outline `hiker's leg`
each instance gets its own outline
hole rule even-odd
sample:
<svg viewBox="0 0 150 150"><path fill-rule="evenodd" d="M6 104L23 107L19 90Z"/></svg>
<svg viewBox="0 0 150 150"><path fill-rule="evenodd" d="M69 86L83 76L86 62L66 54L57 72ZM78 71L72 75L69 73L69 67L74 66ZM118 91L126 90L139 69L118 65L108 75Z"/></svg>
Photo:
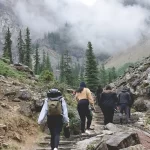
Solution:
<svg viewBox="0 0 150 150"><path fill-rule="evenodd" d="M108 124L109 120L109 114L108 110L109 112L108 107L103 107L104 109L103 108L104 116L104 123L105 125Z"/></svg>
<svg viewBox="0 0 150 150"><path fill-rule="evenodd" d="M126 123L130 122L129 121L129 108L126 104L125 109L126 119Z"/></svg>
<svg viewBox="0 0 150 150"><path fill-rule="evenodd" d="M89 129L91 125L92 119L92 113L88 106L87 107L86 115L87 119L87 129Z"/></svg>
<svg viewBox="0 0 150 150"><path fill-rule="evenodd" d="M54 128L49 128L51 136L51 141L50 139L51 145L51 149L53 150L55 147L55 133Z"/></svg>
<svg viewBox="0 0 150 150"><path fill-rule="evenodd" d="M62 130L63 125L62 116L59 117L59 115L56 119L56 124L55 129L54 133L55 132L54 142L55 140L54 144L55 142L54 147L57 148L58 148L60 139L60 134Z"/></svg>
<svg viewBox="0 0 150 150"><path fill-rule="evenodd" d="M109 115L108 113L109 118L108 122L109 120L109 123L113 123L114 110L113 106L112 108L111 106L108 111Z"/></svg>
<svg viewBox="0 0 150 150"><path fill-rule="evenodd" d="M54 144L55 142L54 147L54 148L58 148L60 139L60 136L61 128L55 128L55 135L54 142L55 140Z"/></svg>
<svg viewBox="0 0 150 150"><path fill-rule="evenodd" d="M129 116L129 120L131 117L131 107L129 107L128 110Z"/></svg>
<svg viewBox="0 0 150 150"><path fill-rule="evenodd" d="M124 109L123 104L120 104L119 108L120 106L120 122L122 125L123 121L123 113Z"/></svg>
<svg viewBox="0 0 150 150"><path fill-rule="evenodd" d="M78 107L77 107L80 118L81 122L81 132L84 133L85 131L85 118L86 120L85 116L86 118L85 113L85 109L84 102L79 102L78 105ZM81 99L81 101L82 101L82 100Z"/></svg>

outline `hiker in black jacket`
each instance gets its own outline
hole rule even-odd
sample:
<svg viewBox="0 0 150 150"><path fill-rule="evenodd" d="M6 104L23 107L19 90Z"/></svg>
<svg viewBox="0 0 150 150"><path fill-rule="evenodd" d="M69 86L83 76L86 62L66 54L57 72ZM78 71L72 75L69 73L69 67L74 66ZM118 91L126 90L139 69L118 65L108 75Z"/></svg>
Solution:
<svg viewBox="0 0 150 150"><path fill-rule="evenodd" d="M124 112L126 115L126 123L130 122L129 119L129 106L131 102L131 98L129 93L128 92L128 88L125 86L121 92L120 94L119 92L118 99L118 104L120 108L120 122L122 125L122 116Z"/></svg>
<svg viewBox="0 0 150 150"><path fill-rule="evenodd" d="M113 123L114 109L118 100L117 95L116 93L112 91L111 87L108 85L107 84L106 88L101 95L99 103L99 105L101 108L104 115L104 123L105 125L109 123Z"/></svg>

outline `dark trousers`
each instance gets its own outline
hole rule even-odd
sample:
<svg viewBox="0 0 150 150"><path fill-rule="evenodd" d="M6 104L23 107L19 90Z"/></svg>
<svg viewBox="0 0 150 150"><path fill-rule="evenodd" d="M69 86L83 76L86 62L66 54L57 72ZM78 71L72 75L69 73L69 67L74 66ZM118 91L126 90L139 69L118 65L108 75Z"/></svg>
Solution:
<svg viewBox="0 0 150 150"><path fill-rule="evenodd" d="M126 122L128 122L129 118L129 106L126 104L120 104L120 112L121 114L125 113L126 117ZM122 117L121 115L120 121L122 124Z"/></svg>
<svg viewBox="0 0 150 150"><path fill-rule="evenodd" d="M131 107L129 107L128 110L129 114L129 118L131 118Z"/></svg>
<svg viewBox="0 0 150 150"><path fill-rule="evenodd" d="M104 115L104 123L105 125L109 123L113 123L114 109L114 107L108 106L102 106L101 108Z"/></svg>
<svg viewBox="0 0 150 150"><path fill-rule="evenodd" d="M91 123L92 121L92 117L91 112L89 108L89 101L85 99L82 99L84 100L81 100L78 102L78 106L77 107L81 122L81 132L84 133L85 131L85 127L86 117L87 119L87 129L90 128Z"/></svg>
<svg viewBox="0 0 150 150"><path fill-rule="evenodd" d="M62 118L62 116L48 116L48 121L47 119L48 125L48 127L50 131L51 137L51 149L53 150L54 148L58 148L59 143L60 139L60 133L62 130L63 123Z"/></svg>

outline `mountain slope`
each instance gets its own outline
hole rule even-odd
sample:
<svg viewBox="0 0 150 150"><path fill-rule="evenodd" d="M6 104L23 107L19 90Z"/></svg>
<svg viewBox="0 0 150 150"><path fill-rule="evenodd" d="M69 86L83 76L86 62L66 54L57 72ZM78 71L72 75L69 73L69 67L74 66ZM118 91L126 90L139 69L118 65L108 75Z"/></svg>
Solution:
<svg viewBox="0 0 150 150"><path fill-rule="evenodd" d="M122 66L126 63L132 62L134 63L141 60L145 57L149 56L150 54L150 40L146 40L148 41L144 41L143 43L138 43L138 44L134 46L129 48L125 51L124 52L122 51L119 53L113 56L108 60L107 60L106 64L106 68L113 67L113 66L117 68L121 67Z"/></svg>

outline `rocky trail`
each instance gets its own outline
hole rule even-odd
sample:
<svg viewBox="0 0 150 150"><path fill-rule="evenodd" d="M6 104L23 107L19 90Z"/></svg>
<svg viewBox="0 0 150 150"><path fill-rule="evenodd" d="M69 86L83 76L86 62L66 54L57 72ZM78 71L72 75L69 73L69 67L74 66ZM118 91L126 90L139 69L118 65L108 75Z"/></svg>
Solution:
<svg viewBox="0 0 150 150"><path fill-rule="evenodd" d="M95 150L142 150L146 150L150 149L150 134L143 129L143 131L141 127L140 130L137 126L133 126L135 121L136 123L137 119L133 114L131 120L132 123L130 124L119 125L119 124L114 125L114 124L106 126L106 128L103 124L103 115L99 107L97 105L96 110L96 111L93 115L93 120L92 127L94 127L94 131L91 131L91 134L81 135L73 135L68 139L67 139L62 136L60 141L59 150L86 150L90 150L94 147ZM35 150L51 150L50 145L50 137L51 136L47 135L40 140L37 145L38 145ZM118 119L118 114L116 113L114 117L114 121L115 123L119 123L117 117ZM115 146L115 144L117 145L112 148L113 143ZM120 138L119 135L123 135ZM111 139L112 140L114 141L112 143ZM107 144L105 146L104 142L105 143Z"/></svg>
<svg viewBox="0 0 150 150"><path fill-rule="evenodd" d="M76 143L80 141L94 137L98 135L98 131L97 133L95 129L94 131L91 131L91 134L81 135L82 134L78 135L71 135L69 139L68 139L63 136L62 135L60 139L59 150L74 150L78 149L76 147ZM48 135L44 137L43 138L41 141L39 141L37 145L38 145L36 149L34 150L51 150L50 145L50 136ZM101 125L103 124L103 116L100 110L100 108L99 110L97 106L97 109L94 115L93 120L92 127L97 128Z"/></svg>

